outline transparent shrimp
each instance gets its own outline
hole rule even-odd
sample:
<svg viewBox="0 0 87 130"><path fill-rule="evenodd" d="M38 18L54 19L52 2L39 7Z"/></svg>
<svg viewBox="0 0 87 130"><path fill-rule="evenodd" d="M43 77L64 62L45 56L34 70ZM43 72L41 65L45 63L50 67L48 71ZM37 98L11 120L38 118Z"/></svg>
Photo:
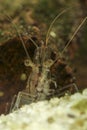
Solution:
<svg viewBox="0 0 87 130"><path fill-rule="evenodd" d="M25 104L29 104L33 102L38 102L36 101L40 100L48 99L48 97L52 97L53 95L57 95L58 97L63 95L67 92L66 89L69 90L68 88L75 88L76 91L78 91L76 84L71 84L67 85L60 89L61 88L58 88L56 81L51 76L50 67L60 58L56 56L55 60L54 61L51 57L51 52L52 52L51 48L49 48L48 44L49 38L49 34L52 27L54 23L62 14L66 12L66 10L64 10L58 15L57 15L51 24L48 30L46 37L46 39L45 43L42 43L41 46L38 46L29 36L29 38L36 47L33 62L31 59L26 48L23 40L15 25L12 22L12 24L15 28L17 32L23 46L27 56L27 58L24 62L25 66L31 66L32 70L32 71L28 78L26 88L25 90L18 93L16 100L13 101L11 107L10 112L19 108L23 105ZM87 17L83 19L81 23L75 31L68 43L67 43L60 56L62 56L64 52L71 42L74 37L81 27L84 24L87 19ZM52 83L54 85L55 89L50 88L50 84ZM10 20L11 22L11 19L12 18L8 17Z"/></svg>

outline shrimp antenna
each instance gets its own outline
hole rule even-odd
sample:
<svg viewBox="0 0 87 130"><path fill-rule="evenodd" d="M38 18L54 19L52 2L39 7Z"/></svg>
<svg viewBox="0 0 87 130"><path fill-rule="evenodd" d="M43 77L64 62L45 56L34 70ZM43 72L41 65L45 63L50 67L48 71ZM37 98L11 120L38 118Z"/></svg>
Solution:
<svg viewBox="0 0 87 130"><path fill-rule="evenodd" d="M38 47L38 46L34 40L30 37L28 35L28 37L31 41L36 47L37 49Z"/></svg>
<svg viewBox="0 0 87 130"><path fill-rule="evenodd" d="M48 43L49 37L51 29L52 29L53 25L58 18L68 10L66 9L65 9L57 15L54 19L50 25L46 35L46 46Z"/></svg>
<svg viewBox="0 0 87 130"><path fill-rule="evenodd" d="M21 35L18 30L16 24L15 25L12 21L12 18L6 14L5 14L10 22L11 22L18 35L20 39L24 49L28 59L29 59L31 63L32 61L27 50L24 42ZM39 47L37 45L32 38L29 37L29 38L36 47Z"/></svg>
<svg viewBox="0 0 87 130"><path fill-rule="evenodd" d="M76 29L71 38L68 42L63 50L60 55L61 58L63 54L67 48L68 47L75 36L80 29L87 19L87 17L85 17L80 24ZM51 66L58 60L58 57L57 57L54 62L53 62Z"/></svg>
<svg viewBox="0 0 87 130"><path fill-rule="evenodd" d="M61 57L65 51L70 44L73 39L77 33L86 21L87 19L87 17L85 17L80 24L76 29L71 38L67 43L62 52L61 53Z"/></svg>

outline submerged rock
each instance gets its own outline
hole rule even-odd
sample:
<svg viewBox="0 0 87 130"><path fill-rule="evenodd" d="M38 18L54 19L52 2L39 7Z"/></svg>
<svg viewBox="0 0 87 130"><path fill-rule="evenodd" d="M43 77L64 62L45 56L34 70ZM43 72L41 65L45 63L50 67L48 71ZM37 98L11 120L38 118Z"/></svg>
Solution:
<svg viewBox="0 0 87 130"><path fill-rule="evenodd" d="M84 93L76 93L70 96L66 95L64 97L58 98L54 98L49 101L40 101L36 103L33 103L29 105L25 105L21 108L14 112L7 115L1 115L0 118L0 130L54 130L52 129L59 130L87 130L87 89L86 89L82 92Z"/></svg>

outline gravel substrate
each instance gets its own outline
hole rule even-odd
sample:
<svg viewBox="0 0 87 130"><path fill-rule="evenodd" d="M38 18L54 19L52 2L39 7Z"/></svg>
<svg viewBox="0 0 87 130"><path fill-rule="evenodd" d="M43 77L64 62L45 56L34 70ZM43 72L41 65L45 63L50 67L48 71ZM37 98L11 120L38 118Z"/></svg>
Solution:
<svg viewBox="0 0 87 130"><path fill-rule="evenodd" d="M61 98L54 98L49 101L42 101L35 103L29 104L31 105L26 105L16 111L5 116L6 115L1 115L0 118L0 130L87 130L87 89L85 89L81 95L81 93L77 93L73 95L69 96L67 95Z"/></svg>

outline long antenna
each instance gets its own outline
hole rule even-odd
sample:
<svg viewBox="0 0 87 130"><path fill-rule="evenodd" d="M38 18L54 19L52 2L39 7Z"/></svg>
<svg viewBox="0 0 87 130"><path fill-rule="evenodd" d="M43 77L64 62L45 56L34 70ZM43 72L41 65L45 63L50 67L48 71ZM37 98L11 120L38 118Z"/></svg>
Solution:
<svg viewBox="0 0 87 130"><path fill-rule="evenodd" d="M66 9L65 9L57 15L52 22L53 23L51 23L46 35L46 46L48 44L49 36L51 30L53 26L53 25L58 18L68 10Z"/></svg>
<svg viewBox="0 0 87 130"><path fill-rule="evenodd" d="M12 18L5 13L5 15L12 24L13 25L12 28L13 26L16 31L20 39L24 49L28 59L29 59L32 64L32 61L29 55L25 45L20 33L19 32L16 25L12 22ZM31 38L30 39L31 41ZM33 43L33 40L32 41Z"/></svg>
<svg viewBox="0 0 87 130"><path fill-rule="evenodd" d="M83 25L87 19L87 17L85 17L80 24L76 29L71 38L68 42L63 50L60 55L60 58L62 56L64 52L70 44L73 39L77 33ZM58 60L58 57L57 57L54 62L53 62L51 66Z"/></svg>
<svg viewBox="0 0 87 130"><path fill-rule="evenodd" d="M37 49L38 47L38 46L34 40L30 37L28 35L28 37L31 41L36 47Z"/></svg>
<svg viewBox="0 0 87 130"><path fill-rule="evenodd" d="M87 17L85 17L80 24L76 29L71 38L67 43L62 52L61 53L62 56L63 54L67 48L70 44L73 39L79 30L85 22L87 19Z"/></svg>

